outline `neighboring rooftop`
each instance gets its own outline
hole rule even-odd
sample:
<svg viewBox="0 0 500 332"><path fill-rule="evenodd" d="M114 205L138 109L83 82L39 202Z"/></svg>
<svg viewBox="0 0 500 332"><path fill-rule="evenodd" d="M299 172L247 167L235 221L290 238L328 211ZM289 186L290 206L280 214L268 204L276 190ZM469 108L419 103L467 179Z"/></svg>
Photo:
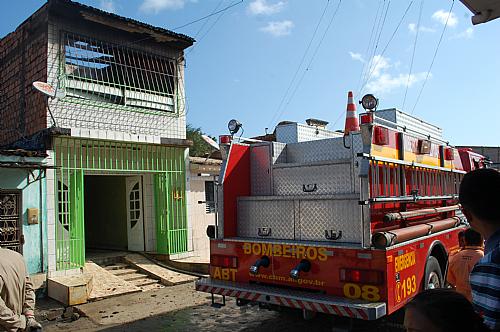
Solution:
<svg viewBox="0 0 500 332"><path fill-rule="evenodd" d="M327 121L322 120L318 119L310 118L305 120L308 126L314 126L322 128L326 128L326 126L330 123Z"/></svg>

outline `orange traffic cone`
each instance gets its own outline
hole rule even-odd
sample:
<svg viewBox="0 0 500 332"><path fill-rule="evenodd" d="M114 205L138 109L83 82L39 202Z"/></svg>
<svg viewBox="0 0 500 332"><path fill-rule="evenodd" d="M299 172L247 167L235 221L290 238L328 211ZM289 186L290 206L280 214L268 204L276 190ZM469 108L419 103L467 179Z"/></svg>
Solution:
<svg viewBox="0 0 500 332"><path fill-rule="evenodd" d="M356 105L354 104L353 97L353 92L349 90L348 95L348 99L346 117L344 133L344 135L348 135L351 132L360 130L358 119L356 112Z"/></svg>

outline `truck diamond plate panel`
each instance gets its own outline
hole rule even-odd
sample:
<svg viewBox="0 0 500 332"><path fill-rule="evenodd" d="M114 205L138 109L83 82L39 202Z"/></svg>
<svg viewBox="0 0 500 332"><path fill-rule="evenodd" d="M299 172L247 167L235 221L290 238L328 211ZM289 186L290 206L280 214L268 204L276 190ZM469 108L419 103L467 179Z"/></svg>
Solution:
<svg viewBox="0 0 500 332"><path fill-rule="evenodd" d="M273 168L273 186L275 195L320 195L346 193L352 193L358 190L354 185L352 178L352 174L351 163L339 163L335 164L317 165L312 166L284 167L277 167Z"/></svg>
<svg viewBox="0 0 500 332"><path fill-rule="evenodd" d="M251 179L251 195L272 195L271 168L271 144L264 144L261 145L250 146Z"/></svg>
<svg viewBox="0 0 500 332"><path fill-rule="evenodd" d="M274 142L272 143L273 149L273 154L272 156L273 164L283 163L287 163L286 148L286 143Z"/></svg>
<svg viewBox="0 0 500 332"><path fill-rule="evenodd" d="M344 242L361 243L362 239L362 234L361 211L357 200L304 200L300 201L300 240L323 241Z"/></svg>
<svg viewBox="0 0 500 332"><path fill-rule="evenodd" d="M247 237L269 239L295 239L295 225L294 200L244 200L240 199L238 202L238 224L237 233L239 237ZM267 231L270 233L266 235Z"/></svg>
<svg viewBox="0 0 500 332"><path fill-rule="evenodd" d="M430 135L435 138L442 139L442 129L425 121L396 109L392 108L393 109L378 110L375 112L376 118L377 117L393 122L393 123L411 130L421 133L425 135ZM391 126L386 122L381 122L386 125ZM376 123L381 121L375 120Z"/></svg>
<svg viewBox="0 0 500 332"><path fill-rule="evenodd" d="M352 158L352 149L344 147L344 142L342 137L337 138L333 138L304 142L287 144L287 163L309 163L323 161L329 161Z"/></svg>

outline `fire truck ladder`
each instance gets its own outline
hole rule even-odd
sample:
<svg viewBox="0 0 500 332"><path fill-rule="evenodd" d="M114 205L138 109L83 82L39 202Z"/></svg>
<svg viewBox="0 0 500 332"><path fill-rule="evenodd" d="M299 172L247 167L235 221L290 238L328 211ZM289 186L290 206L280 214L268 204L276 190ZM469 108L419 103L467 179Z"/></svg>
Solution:
<svg viewBox="0 0 500 332"><path fill-rule="evenodd" d="M373 180L370 186L370 200L361 203L365 204L379 202L412 202L424 200L448 200L457 198L458 189L460 181L463 176L463 172L439 167L426 165L398 160L392 160L379 157L375 158L366 154L362 154L362 158L369 159L369 171Z"/></svg>

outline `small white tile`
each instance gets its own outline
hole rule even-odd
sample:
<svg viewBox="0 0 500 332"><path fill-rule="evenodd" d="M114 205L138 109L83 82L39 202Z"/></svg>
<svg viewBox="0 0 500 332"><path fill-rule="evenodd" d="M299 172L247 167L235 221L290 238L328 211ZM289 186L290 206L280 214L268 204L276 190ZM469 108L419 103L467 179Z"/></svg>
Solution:
<svg viewBox="0 0 500 332"><path fill-rule="evenodd" d="M124 139L124 133L122 132L116 132L115 135L115 139L118 140L123 141Z"/></svg>
<svg viewBox="0 0 500 332"><path fill-rule="evenodd" d="M50 257L50 255L54 255L56 254L55 241L48 241L48 253Z"/></svg>
<svg viewBox="0 0 500 332"><path fill-rule="evenodd" d="M106 136L108 140L116 140L116 132L112 131L107 131L106 134L108 136Z"/></svg>
<svg viewBox="0 0 500 332"><path fill-rule="evenodd" d="M89 132L89 137L91 138L98 139L99 137L99 131L94 129L91 129Z"/></svg>
<svg viewBox="0 0 500 332"><path fill-rule="evenodd" d="M49 271L55 271L56 269L56 256L55 254L53 255L49 255L48 258L48 267Z"/></svg>
<svg viewBox="0 0 500 332"><path fill-rule="evenodd" d="M50 226L48 227L47 228L47 238L48 242L55 241L55 228L54 226Z"/></svg>

